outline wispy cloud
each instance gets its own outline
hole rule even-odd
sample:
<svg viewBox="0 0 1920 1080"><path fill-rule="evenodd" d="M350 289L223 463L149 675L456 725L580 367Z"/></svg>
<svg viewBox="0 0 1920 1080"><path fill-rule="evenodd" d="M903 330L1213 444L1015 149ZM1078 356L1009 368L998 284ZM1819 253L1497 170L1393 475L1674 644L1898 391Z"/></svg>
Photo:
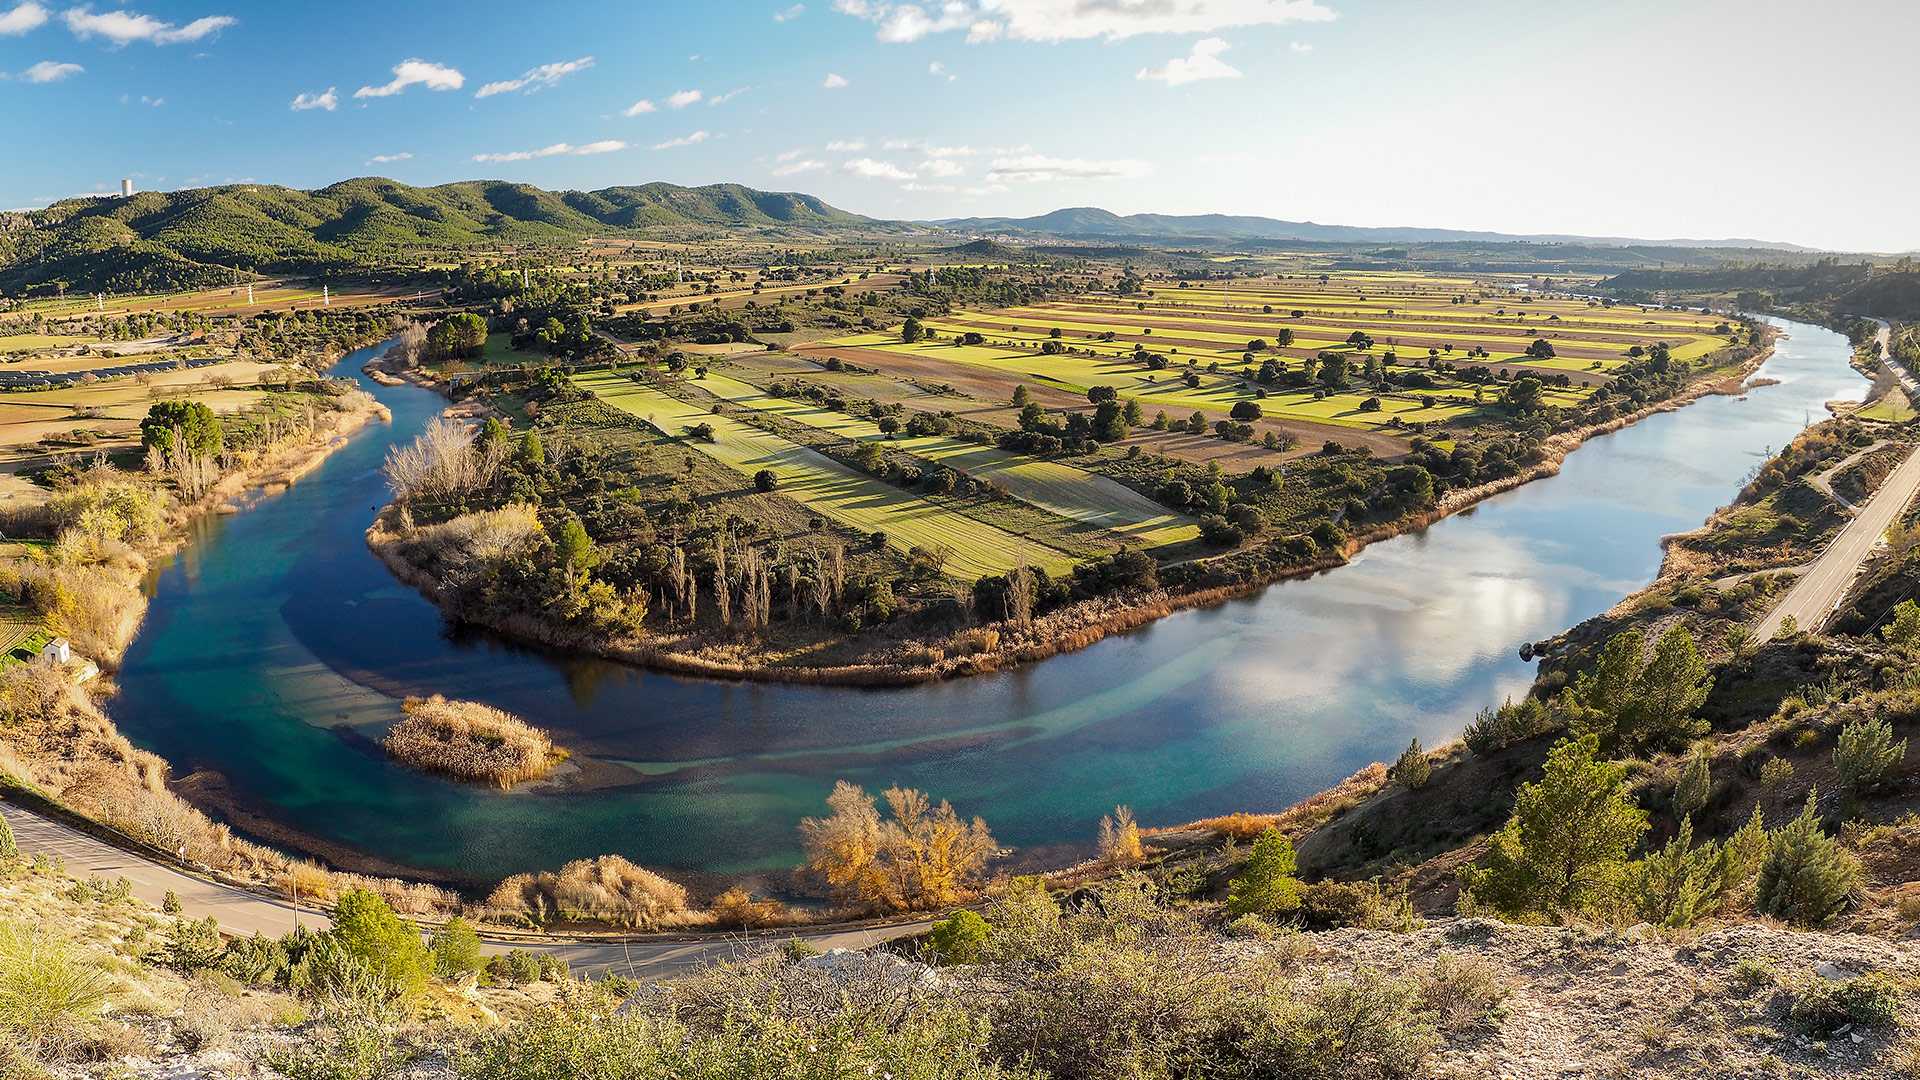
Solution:
<svg viewBox="0 0 1920 1080"><path fill-rule="evenodd" d="M1003 39L1045 42L1093 38L1112 41L1143 34L1210 34L1226 28L1332 21L1337 13L1314 0L1019 0L934 0L924 3L900 3L895 0L834 0L834 10L876 24L876 38L887 43L914 42L930 35L966 30L969 42L987 42Z"/></svg>
<svg viewBox="0 0 1920 1080"><path fill-rule="evenodd" d="M1157 67L1140 69L1135 78L1142 80L1160 81L1170 86L1176 86L1200 80L1241 77L1241 72L1219 59L1219 55L1230 48L1229 43L1219 37L1209 37L1194 43L1187 57L1176 57Z"/></svg>
<svg viewBox="0 0 1920 1080"><path fill-rule="evenodd" d="M84 67L76 63L41 61L24 70L19 77L24 82L38 84L57 82L85 71Z"/></svg>
<svg viewBox="0 0 1920 1080"><path fill-rule="evenodd" d="M844 87L848 85L848 80L840 75L833 73L829 73L824 80L822 84L824 88L833 89Z"/></svg>
<svg viewBox="0 0 1920 1080"><path fill-rule="evenodd" d="M792 162L778 166L771 170L772 175L781 177L823 170L828 167L826 163L818 160L807 159Z"/></svg>
<svg viewBox="0 0 1920 1080"><path fill-rule="evenodd" d="M294 111L303 111L317 109L333 111L337 108L338 100L337 87L331 87L321 94L301 93L292 101L290 108Z"/></svg>
<svg viewBox="0 0 1920 1080"><path fill-rule="evenodd" d="M655 103L647 99L642 99L637 101L622 112L622 116L631 117L658 111Z"/></svg>
<svg viewBox="0 0 1920 1080"><path fill-rule="evenodd" d="M0 13L0 36L13 36L25 34L45 24L51 16L48 9L32 0L27 0L4 13Z"/></svg>
<svg viewBox="0 0 1920 1080"><path fill-rule="evenodd" d="M364 164L383 164L401 161L410 160L414 157L409 151L396 154L388 155L377 155L367 160Z"/></svg>
<svg viewBox="0 0 1920 1080"><path fill-rule="evenodd" d="M847 161L838 170L842 173L864 179L882 179L900 181L915 180L916 174L902 169L894 163L867 158L859 158Z"/></svg>
<svg viewBox="0 0 1920 1080"><path fill-rule="evenodd" d="M176 44L204 39L238 23L237 19L230 16L205 16L180 27L147 15L125 10L94 14L88 6L66 10L62 17L69 29L78 37L85 39L96 35L108 38L118 47L137 41L146 41L156 45Z"/></svg>
<svg viewBox="0 0 1920 1080"><path fill-rule="evenodd" d="M789 162L804 155L807 151L803 148L796 148L782 153L776 156L775 160L779 162Z"/></svg>
<svg viewBox="0 0 1920 1080"><path fill-rule="evenodd" d="M704 96L702 91L696 89L675 92L667 98L667 104L674 109L681 109L699 102Z"/></svg>
<svg viewBox="0 0 1920 1080"><path fill-rule="evenodd" d="M939 78L944 78L947 82L957 81L957 76L949 73L943 63L939 61L934 61L930 63L928 70L930 75Z"/></svg>
<svg viewBox="0 0 1920 1080"><path fill-rule="evenodd" d="M853 140L836 140L828 143L825 148L828 152L859 152L865 150L868 144L864 139L855 139Z"/></svg>
<svg viewBox="0 0 1920 1080"><path fill-rule="evenodd" d="M961 175L966 171L964 166L959 163L948 158L929 158L915 167L922 174L927 176L949 178Z"/></svg>
<svg viewBox="0 0 1920 1080"><path fill-rule="evenodd" d="M993 160L985 177L989 183L1026 183L1068 180L1110 179L1140 176L1152 171L1151 163L1131 159L1104 161L1056 158L1039 155L1020 156Z"/></svg>
<svg viewBox="0 0 1920 1080"><path fill-rule="evenodd" d="M652 150L664 150L684 147L698 144L708 140L711 136L707 131L701 130L686 136L669 140L652 146Z"/></svg>
<svg viewBox="0 0 1920 1080"><path fill-rule="evenodd" d="M773 21L783 23L800 17L805 11L804 5L796 3L790 7L773 15Z"/></svg>
<svg viewBox="0 0 1920 1080"><path fill-rule="evenodd" d="M500 94L524 90L530 94L554 85L566 76L594 66L594 58L590 56L573 61L551 63L531 69L518 78L484 84L475 94L475 98L484 98Z"/></svg>
<svg viewBox="0 0 1920 1080"><path fill-rule="evenodd" d="M514 162L561 155L578 156L605 153L627 149L630 144L617 140L604 140L579 146L563 143L557 143L537 150L475 155L472 160L476 162L491 163Z"/></svg>
<svg viewBox="0 0 1920 1080"><path fill-rule="evenodd" d="M1311 44L1296 41L1289 44L1291 51L1302 54L1312 52L1315 47Z"/></svg>
<svg viewBox="0 0 1920 1080"><path fill-rule="evenodd" d="M370 98L392 96L400 93L410 86L423 85L433 91L448 91L458 89L464 85L465 76L456 69L418 59L409 59L391 69L394 77L389 83L379 86L364 86L355 92L354 98Z"/></svg>
<svg viewBox="0 0 1920 1080"><path fill-rule="evenodd" d="M749 91L752 87L741 87L720 95L715 96L708 100L709 106L718 106L736 97Z"/></svg>

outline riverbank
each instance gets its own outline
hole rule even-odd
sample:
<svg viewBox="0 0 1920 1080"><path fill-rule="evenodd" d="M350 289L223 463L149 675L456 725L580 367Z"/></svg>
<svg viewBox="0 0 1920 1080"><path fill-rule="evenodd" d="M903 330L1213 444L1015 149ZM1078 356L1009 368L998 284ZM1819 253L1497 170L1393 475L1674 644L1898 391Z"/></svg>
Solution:
<svg viewBox="0 0 1920 1080"><path fill-rule="evenodd" d="M1711 394L1740 393L1753 373L1772 355L1775 333L1731 374L1724 368L1706 372L1675 396L1611 419L1550 436L1540 444L1542 459L1505 478L1447 493L1432 509L1413 512L1303 560L1280 555L1282 538L1190 562L1198 583L1182 588L1137 590L1085 599L1025 622L1001 621L959 628L941 637L897 638L869 631L877 643L864 662L830 665L771 663L756 659L752 645L736 640L721 646L705 640L699 653L647 638L620 638L527 615L454 610L440 580L406 556L406 536L393 505L384 510L366 532L367 546L401 581L415 588L453 618L517 640L578 652L675 675L736 681L865 687L904 687L1007 671L1086 648L1112 636L1129 633L1175 613L1214 606L1253 595L1277 583L1315 575L1345 564L1367 546L1424 528L1525 484L1558 474L1566 457L1590 439L1616 432L1657 414L1675 411Z"/></svg>

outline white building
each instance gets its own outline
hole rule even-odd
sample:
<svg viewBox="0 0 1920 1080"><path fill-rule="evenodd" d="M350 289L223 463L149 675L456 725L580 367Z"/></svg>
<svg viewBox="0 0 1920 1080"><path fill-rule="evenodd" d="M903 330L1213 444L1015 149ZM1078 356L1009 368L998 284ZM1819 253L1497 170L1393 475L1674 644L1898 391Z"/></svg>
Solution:
<svg viewBox="0 0 1920 1080"><path fill-rule="evenodd" d="M71 649L69 639L62 637L58 637L49 642L43 649L41 653L42 658L57 664L66 665L71 659Z"/></svg>
<svg viewBox="0 0 1920 1080"><path fill-rule="evenodd" d="M130 178L122 179L121 190L121 198L130 198L134 192L132 182Z"/></svg>

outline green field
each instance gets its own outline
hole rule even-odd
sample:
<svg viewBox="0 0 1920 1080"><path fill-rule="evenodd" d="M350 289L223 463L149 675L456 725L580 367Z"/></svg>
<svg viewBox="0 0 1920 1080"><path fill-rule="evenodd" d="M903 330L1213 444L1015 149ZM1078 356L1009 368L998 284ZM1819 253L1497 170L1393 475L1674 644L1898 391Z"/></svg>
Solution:
<svg viewBox="0 0 1920 1080"><path fill-rule="evenodd" d="M575 381L608 404L640 418L667 436L681 437L688 426L704 423L714 427L715 441L691 440L687 443L749 477L766 468L779 479L779 491L834 520L862 532L884 531L898 547L950 548L952 555L945 566L948 573L966 579L1011 570L1022 562L1055 573L1068 572L1077 560L1066 553L939 506L933 502L851 468L806 447L756 427L691 405L610 372L577 376Z"/></svg>
<svg viewBox="0 0 1920 1080"><path fill-rule="evenodd" d="M1066 518L1099 526L1148 548L1188 541L1198 537L1198 525L1186 515L1173 513L1138 492L1110 479L1062 463L1040 460L944 435L894 438L887 444L929 461L1002 484L1016 498ZM722 398L852 439L881 439L879 429L868 420L796 399L773 397L746 383L712 373L695 384Z"/></svg>

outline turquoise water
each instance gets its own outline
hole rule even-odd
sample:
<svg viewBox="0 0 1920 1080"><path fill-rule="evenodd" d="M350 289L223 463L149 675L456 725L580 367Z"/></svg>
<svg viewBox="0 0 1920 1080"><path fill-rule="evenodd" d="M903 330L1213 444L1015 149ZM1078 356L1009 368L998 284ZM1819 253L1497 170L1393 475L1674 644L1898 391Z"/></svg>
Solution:
<svg viewBox="0 0 1920 1080"><path fill-rule="evenodd" d="M1525 486L1426 530L1372 546L1346 567L1208 610L1181 613L1125 636L1012 673L911 689L864 690L694 681L520 647L452 626L366 552L363 532L387 497L377 470L390 444L407 440L445 403L419 387L366 387L393 410L392 424L367 427L300 484L240 514L201 521L192 544L155 574L149 619L130 651L110 712L131 739L187 771L217 770L251 807L312 834L394 862L482 879L612 851L664 868L729 872L793 864L798 819L819 810L835 779L922 787L987 820L1005 845L1088 843L1101 814L1127 803L1150 825L1286 804L1400 751L1415 735L1430 745L1451 739L1480 707L1526 689L1533 671L1516 650L1604 610L1658 573L1660 536L1693 528L1734 495L1747 473L1837 398L1858 398L1866 382L1848 368L1845 339L1817 327L1787 323L1790 334L1761 374L1781 381L1740 398L1714 397L1586 444L1556 477ZM399 695L437 693L486 701L551 729L563 746L628 768L631 783L577 794L503 794L403 772L332 728L392 721ZM376 351L365 349L342 360L347 375Z"/></svg>

